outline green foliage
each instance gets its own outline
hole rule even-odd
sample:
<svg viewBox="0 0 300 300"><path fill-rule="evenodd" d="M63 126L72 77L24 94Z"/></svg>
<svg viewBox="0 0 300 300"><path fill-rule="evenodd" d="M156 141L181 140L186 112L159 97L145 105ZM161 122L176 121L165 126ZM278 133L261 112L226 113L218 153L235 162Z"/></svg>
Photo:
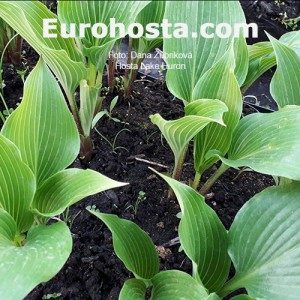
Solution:
<svg viewBox="0 0 300 300"><path fill-rule="evenodd" d="M273 47L274 41L273 39L273 43L269 42L261 42L248 46L249 58L249 67L247 76L242 89L244 93L250 86L251 86L253 82L265 72L271 68L276 65L276 59ZM279 40L282 44L286 45L289 49L293 50L300 57L300 32L288 32L282 36Z"/></svg>
<svg viewBox="0 0 300 300"><path fill-rule="evenodd" d="M176 38L168 38L164 39L164 49L165 53L172 53L173 51L181 53L192 53L192 59L180 58L175 58L171 57L166 59L167 64L185 64L186 68L182 70L170 69L167 73L167 85L172 94L186 102L190 102L202 98L214 99L217 97L209 97L198 94L196 87L198 82L201 78L215 63L219 61L231 44L234 38L220 38L215 35L213 38L208 39L199 35L198 38L189 37L180 39ZM187 24L190 32L198 32L201 25L207 22L217 24L225 22L231 25L245 22L244 14L240 5L238 2L218 1L191 1L188 6L186 1L177 1L175 2L167 2L165 15L164 18L168 19L170 23L175 23L182 22Z"/></svg>
<svg viewBox="0 0 300 300"><path fill-rule="evenodd" d="M150 1L140 1L136 2L128 1L95 1L84 4L79 1L59 1L58 6L58 15L53 14L47 7L38 1L1 1L0 6L0 16L30 44L46 62L59 80L67 96L71 110L78 128L81 140L81 153L80 157L87 160L91 159L92 149L93 146L90 137L90 132L92 125L94 114L98 112L101 105L101 100L99 96L104 68L109 53L120 36L119 31L114 39L109 36L100 40L92 37L91 32L88 28L86 38L79 39L77 31L77 39L63 38L60 34L61 22L68 24L73 23L78 24L83 22L93 24L99 22L109 25L110 18L115 18L116 23L123 23L126 28L125 34L130 23L133 23L139 13ZM57 34L57 38L43 38L43 19L58 19L57 25L57 29L52 32ZM75 90L80 85L80 108L75 101ZM81 10L81 14L75 13Z"/></svg>
<svg viewBox="0 0 300 300"><path fill-rule="evenodd" d="M75 123L65 101L58 84L43 60L41 59L26 81L23 100L19 107L12 113L3 126L0 136L0 252L1 259L0 268L0 284L1 296L5 299L22 299L37 285L52 278L62 267L70 254L72 247L72 241L69 229L64 222L58 222L51 225L46 225L48 219L63 212L66 208L87 196L115 187L124 185L112 180L94 171L89 170L65 169L75 160L79 151L79 137Z"/></svg>
<svg viewBox="0 0 300 300"><path fill-rule="evenodd" d="M228 158L222 158L222 161L229 166L237 168L246 166L258 172L275 176L282 176L296 180L300 180L300 159L299 154L300 142L298 138L300 127L300 106L287 106L277 112L267 114L258 113L252 114L242 119L234 133L233 140L228 153Z"/></svg>
<svg viewBox="0 0 300 300"><path fill-rule="evenodd" d="M231 300L266 300L297 299L299 294L300 258L300 243L299 224L300 216L299 203L300 187L299 182L282 186L268 188L255 196L246 203L237 215L228 233L223 226L214 211L205 203L204 198L191 188L166 176L159 174L171 187L175 193L180 204L182 215L179 226L179 237L182 248L193 263L193 276L176 270L158 272L158 268L154 271L151 262L155 257L153 244L149 240L148 236L132 222L120 219L115 216L103 214L99 212L89 211L106 223L113 235L113 241L116 253L128 269L134 273L136 279L129 279L125 283L119 296L121 300L134 299L145 299L146 289L151 287L151 299L197 299L216 300L221 299L237 289L246 288L249 295L238 295ZM235 276L227 282L231 260L236 270ZM137 274L135 265L143 269ZM154 265L158 266L156 257ZM148 242L142 242L144 238ZM149 276L141 276L142 273Z"/></svg>
<svg viewBox="0 0 300 300"><path fill-rule="evenodd" d="M173 69L168 70L166 79L168 87L175 96L183 100L185 107L185 116L177 120L166 121L157 114L151 117L152 122L157 125L173 151L175 158L173 177L179 181L185 159L185 151L193 138L195 178L192 186L197 189L203 173L221 158L225 165L205 183L200 192L205 194L217 179L227 170L228 166L235 167L250 167L257 171L276 176L284 176L291 179L299 180L298 163L297 155L299 147L296 136L298 131L298 107L290 108L283 108L288 105L300 105L299 87L300 83L299 32L291 32L281 37L279 41L269 36L270 42L259 43L249 47L248 51L243 37L222 39L216 36L209 39L188 37L184 39L170 38L164 40L164 52L169 53L175 52L184 53L192 53L192 59L167 57L167 63L172 64L184 63L187 67L183 70ZM207 20L217 23L224 22L231 24L244 21L244 15L238 2L231 3L222 1L196 1L186 8L186 3L181 0L174 3L167 3L165 15L169 20L186 22L186 16L188 15L189 30L193 31ZM245 90L263 73L277 63L277 68L271 83L271 93L278 105L285 112L269 114L256 114L240 121L242 110L242 98L240 87ZM213 121L202 127L200 121L196 130L195 124L189 119L197 117L203 117L200 110L188 113L188 107L201 99L217 99L226 106L228 110L223 110L222 122ZM207 100L207 111L214 105L212 101L217 100ZM290 123L285 123L285 118L291 118Z"/></svg>
<svg viewBox="0 0 300 300"><path fill-rule="evenodd" d="M185 109L185 116L180 119L172 121L166 121L158 114L150 116L152 122L158 126L171 148L175 158L175 171L180 164L182 156L184 156L188 144L192 138L211 122L215 122L224 126L222 119L223 113L227 111L227 108L225 104L218 100L208 99L202 99L190 103Z"/></svg>

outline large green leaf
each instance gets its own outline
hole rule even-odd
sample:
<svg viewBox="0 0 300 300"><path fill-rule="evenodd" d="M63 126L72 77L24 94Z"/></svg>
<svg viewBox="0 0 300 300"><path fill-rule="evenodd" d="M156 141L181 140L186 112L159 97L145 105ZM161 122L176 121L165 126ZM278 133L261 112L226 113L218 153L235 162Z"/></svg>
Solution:
<svg viewBox="0 0 300 300"><path fill-rule="evenodd" d="M142 280L136 279L128 279L124 284L122 288L119 296L119 300L145 300L147 286L146 285Z"/></svg>
<svg viewBox="0 0 300 300"><path fill-rule="evenodd" d="M217 158L206 156L209 151L217 151L225 155L230 146L233 132L239 121L242 110L242 98L238 82L235 77L234 70L235 64L233 47L230 48L223 56L210 70L206 72L198 82L194 90L194 98L198 97L203 98L218 99L224 102L228 108L228 112L224 113L224 119L225 127L215 123L210 124L203 130L196 135L194 143L194 165L197 172L201 174L214 163L216 162Z"/></svg>
<svg viewBox="0 0 300 300"><path fill-rule="evenodd" d="M255 196L248 202L243 207L238 213L229 231L229 252L236 270L236 275L229 283L225 289L226 291L242 287L246 287L249 295L253 297L263 298L269 300L294 300L299 299L300 291L299 279L300 275L300 187L299 183L296 183L288 185L268 188Z"/></svg>
<svg viewBox="0 0 300 300"><path fill-rule="evenodd" d="M45 181L36 192L32 206L35 212L44 217L51 217L60 214L68 207L88 196L113 188L123 186L126 184L115 181L99 173L92 170L68 169L57 173Z"/></svg>
<svg viewBox="0 0 300 300"><path fill-rule="evenodd" d="M115 215L101 213L94 210L88 210L93 214L104 222L110 230L112 232L114 249L117 255L122 261L128 270L132 272L137 278L146 279L151 279L159 270L159 261L157 252L152 241L148 235L134 223L127 220L121 219Z"/></svg>
<svg viewBox="0 0 300 300"><path fill-rule="evenodd" d="M1 258L0 265L0 283L1 299L10 300L21 300L36 286L42 282L46 282L56 275L62 267L71 253L72 245L72 241L69 229L62 221L49 226L39 225L29 230L26 242L24 246L19 246L13 245L13 240L9 241L2 240L0 235L0 254ZM12 218L9 224L6 220L5 223L8 227L8 234L10 237L15 229ZM1 223L2 214L0 211L0 225Z"/></svg>
<svg viewBox="0 0 300 300"><path fill-rule="evenodd" d="M277 67L276 71L272 79L270 87L270 91L274 99L277 103L280 108L284 107L286 105L300 105L300 57L290 48L274 38L270 36L268 36L274 49L275 55L276 55ZM300 31L297 36L300 40Z"/></svg>
<svg viewBox="0 0 300 300"><path fill-rule="evenodd" d="M175 157L175 166L177 166L181 156L185 149L188 144L195 135L211 122L216 122L224 126L222 119L223 113L227 111L226 105L222 102L218 100L214 99L201 99L191 103L185 108L186 116L174 121L168 121L164 119L158 114L150 116L151 122L158 126L160 130L170 146Z"/></svg>
<svg viewBox="0 0 300 300"><path fill-rule="evenodd" d="M222 287L228 276L230 265L230 259L227 253L227 232L215 212L205 202L203 197L196 191L190 187L164 175L159 174L170 186L173 190L177 198L181 208L182 216L179 226L179 236L183 250L192 261L196 269L197 274L205 287L211 292L216 291Z"/></svg>
<svg viewBox="0 0 300 300"><path fill-rule="evenodd" d="M57 82L46 65L41 59L35 68L28 77L25 83L23 100L20 105L7 120L2 129L2 134L15 143L20 150L23 161L31 168L37 179L38 186L46 179L71 164L78 154L80 145L78 132L74 121L65 101L62 93Z"/></svg>
<svg viewBox="0 0 300 300"><path fill-rule="evenodd" d="M143 8L136 18L135 22L139 23L143 26L145 31L147 24L154 23L161 24L164 16L166 1L151 1L147 6ZM145 35L137 39L132 39L133 47L137 53L147 53L158 47L162 44L163 40L162 36L153 39L149 38L146 38Z"/></svg>
<svg viewBox="0 0 300 300"><path fill-rule="evenodd" d="M269 114L264 114L258 113L252 114L242 119L234 133L232 144L228 154L228 159L222 157L222 160L226 165L237 168L238 167L246 166L258 172L275 176L281 176L296 180L300 180L300 158L299 154L300 146L299 134L300 130L300 107L296 106L287 106L279 111Z"/></svg>
<svg viewBox="0 0 300 300"><path fill-rule="evenodd" d="M194 88L199 80L225 53L232 41L232 37L226 38L220 38L216 35L212 38L207 38L203 37L199 34L199 29L202 24L209 23L219 24L220 23L229 23L232 27L236 23L245 23L245 19L243 11L238 1L167 1L164 18L173 24L178 23L186 23L189 31L189 38L164 38L164 51L166 54L175 52L185 54L191 53L192 58L175 58L171 56L166 58L166 62L170 65L175 64L184 64L186 68L181 70L171 69L168 70L166 79L169 90L177 97L185 101L189 102L195 99L206 98L220 98L213 96L205 96L195 95ZM192 37L193 32L198 33L197 39ZM208 30L209 34L213 30Z"/></svg>
<svg viewBox="0 0 300 300"><path fill-rule="evenodd" d="M151 300L183 300L181 299L196 300L204 299L207 297L207 293L204 287L188 274L177 270L170 270L161 272L154 276L152 280L153 285L152 290Z"/></svg>
<svg viewBox="0 0 300 300"><path fill-rule="evenodd" d="M94 37L92 33L91 29L86 29L86 37L82 39L84 46L84 54L88 56L92 63L102 72L104 66L109 53L113 46L115 41L121 37L119 29L117 27L115 37L110 37L110 18L114 18L116 23L120 23L124 24L126 34L129 25L134 22L139 12L151 1L59 1L58 8L58 14L60 21L67 24L74 23L76 24L77 34L79 33L79 24L92 24L101 23L106 24L108 29L108 34L101 39Z"/></svg>
<svg viewBox="0 0 300 300"><path fill-rule="evenodd" d="M47 9L47 7L38 1L0 1L0 16L13 28L43 57L60 81L69 98L74 96L73 94L81 79L86 78L87 74L87 70L84 65L82 56L77 49L73 39L67 38L62 38L60 34L60 25L58 20L57 25L57 31L53 31L53 33L57 33L57 38L43 38L43 19L57 19L57 16Z"/></svg>
<svg viewBox="0 0 300 300"><path fill-rule="evenodd" d="M33 199L36 187L34 175L30 169L21 159L20 152L14 144L2 135L0 133L0 207L7 211L14 219L17 225L17 229L19 232L26 231L33 223L33 216L30 210L30 205Z"/></svg>

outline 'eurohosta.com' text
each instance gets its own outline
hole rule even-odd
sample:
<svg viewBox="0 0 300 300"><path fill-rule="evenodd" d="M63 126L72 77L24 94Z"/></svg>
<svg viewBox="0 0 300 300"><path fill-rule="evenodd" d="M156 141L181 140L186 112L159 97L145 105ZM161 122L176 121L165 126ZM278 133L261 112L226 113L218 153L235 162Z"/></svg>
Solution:
<svg viewBox="0 0 300 300"><path fill-rule="evenodd" d="M200 26L199 31L195 31L189 30L188 24L184 23L170 23L166 18L160 23L148 23L145 27L139 23L132 23L126 29L124 24L120 23L116 23L115 18L110 18L110 23L108 27L105 23L85 24L77 24L73 23L67 24L63 23L59 24L57 19L43 19L43 38L57 38L58 33L64 38L85 38L88 30L90 31L95 38L104 38L108 36L112 38L120 38L124 37L128 34L130 38L139 38L143 36L147 38L186 38L190 37L195 38L201 37L209 39L217 36L220 38L239 37L241 32L245 38L251 37L254 38L258 38L258 25L255 23L236 23L232 25L228 23L221 23L217 24L211 23L205 23Z"/></svg>

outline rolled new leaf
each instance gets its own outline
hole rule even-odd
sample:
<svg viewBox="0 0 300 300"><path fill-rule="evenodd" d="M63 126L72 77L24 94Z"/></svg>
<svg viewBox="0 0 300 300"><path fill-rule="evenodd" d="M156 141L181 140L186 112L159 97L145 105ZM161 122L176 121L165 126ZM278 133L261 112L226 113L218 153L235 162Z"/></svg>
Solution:
<svg viewBox="0 0 300 300"><path fill-rule="evenodd" d="M30 206L34 196L36 185L34 175L28 166L22 161L19 149L10 141L2 135L0 133L0 153L1 151L0 160L0 207L10 214L17 226L16 232L20 233L29 229L33 222L33 215L30 210Z"/></svg>
<svg viewBox="0 0 300 300"><path fill-rule="evenodd" d="M300 105L300 55L297 55L295 51L269 35L268 35L275 52L277 64L277 68L271 82L270 89L271 94L278 105L281 108L287 105ZM300 32L296 32L298 39L300 41Z"/></svg>
<svg viewBox="0 0 300 300"><path fill-rule="evenodd" d="M158 114L150 116L151 122L158 126L163 135L167 141L175 157L175 166L177 166L181 156L183 153L186 147L193 137L211 122L216 122L223 126L225 125L222 119L223 113L227 111L227 106L221 101L214 99L202 99L190 103L185 109L187 115L177 120L172 121L168 121L164 119Z"/></svg>
<svg viewBox="0 0 300 300"><path fill-rule="evenodd" d="M112 234L115 253L122 261L127 269L132 272L137 279L150 280L159 270L159 261L157 252L152 241L148 235L133 222L120 218L115 215L101 213L94 210L88 209L89 212L93 214L104 222L110 230Z"/></svg>
<svg viewBox="0 0 300 300"><path fill-rule="evenodd" d="M32 170L37 180L37 186L40 186L44 180L67 167L74 161L78 154L80 144L78 132L73 118L69 110L59 86L43 59L40 59L37 65L26 80L24 88L24 96L20 105L7 120L4 125L1 132L4 136L11 140L19 148L23 160Z"/></svg>
<svg viewBox="0 0 300 300"><path fill-rule="evenodd" d="M0 1L0 17L2 18L32 46L38 54L42 56L55 74L59 79L69 99L72 98L75 91L80 81L87 76L87 70L84 65L82 56L79 52L75 45L74 39L68 38L63 38L60 34L60 24L57 20L57 30L51 33L57 33L57 38L45 38L43 35L43 19L57 19L57 16L50 11L47 7L38 1Z"/></svg>
<svg viewBox="0 0 300 300"><path fill-rule="evenodd" d="M124 284L122 288L118 299L121 300L145 300L147 286L146 285L142 280L138 279L128 279Z"/></svg>
<svg viewBox="0 0 300 300"><path fill-rule="evenodd" d="M1 298L6 299L21 300L35 287L40 283L48 281L57 274L64 264L71 253L72 245L72 241L69 229L62 221L49 226L40 225L32 228L29 231L24 245L16 245L14 238L17 234L15 222L9 214L0 209L0 255L1 259L0 266L0 284Z"/></svg>
<svg viewBox="0 0 300 300"><path fill-rule="evenodd" d="M49 218L50 217L61 214L65 209L86 197L106 190L126 185L127 184L115 181L93 170L72 169L68 169L57 173L45 181L36 192L33 202L31 206L34 212L40 216Z"/></svg>
<svg viewBox="0 0 300 300"><path fill-rule="evenodd" d="M172 299L177 300L185 299L194 300L205 299L208 295L204 287L192 277L188 274L181 271L175 270L170 270L161 272L154 276L152 280L153 285L152 290L151 299L156 300L168 300Z"/></svg>
<svg viewBox="0 0 300 300"><path fill-rule="evenodd" d="M258 172L275 176L281 176L296 180L300 180L300 158L299 154L300 146L299 134L300 130L300 106L287 106L279 111L269 114L264 114L258 113L252 114L242 119L234 133L231 147L228 153L228 158L221 158L226 165L236 168L246 166Z"/></svg>
<svg viewBox="0 0 300 300"><path fill-rule="evenodd" d="M177 198L181 208L182 214L181 220L179 226L179 236L182 247L188 257L192 260L194 267L194 271L195 277L201 281L205 287L211 292L216 292L223 286L228 276L231 262L227 252L228 237L227 232L217 215L205 202L203 197L196 191L190 187L162 174L156 173L160 176L168 183L173 190Z"/></svg>
<svg viewBox="0 0 300 300"><path fill-rule="evenodd" d="M300 290L299 280L300 276L300 234L299 230L300 224L300 187L299 182L288 185L268 188L255 196L248 202L243 207L238 213L229 231L229 253L232 259L236 272L235 276L227 285L224 290L228 292L236 289L240 287L245 287L250 297L277 300L287 299L290 300L295 300L299 298Z"/></svg>

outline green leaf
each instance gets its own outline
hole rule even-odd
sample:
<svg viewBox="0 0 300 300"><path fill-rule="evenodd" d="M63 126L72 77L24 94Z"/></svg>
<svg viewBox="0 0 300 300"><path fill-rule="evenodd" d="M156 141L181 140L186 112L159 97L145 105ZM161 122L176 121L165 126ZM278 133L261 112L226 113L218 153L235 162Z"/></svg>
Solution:
<svg viewBox="0 0 300 300"><path fill-rule="evenodd" d="M53 33L57 33L57 38L43 38L43 19L57 19L57 16L47 9L47 7L38 1L0 1L0 17L2 18L24 38L35 50L38 54L42 56L55 74L59 79L68 97L73 97L73 94L81 79L86 78L87 74L87 70L84 65L82 56L76 47L73 39L69 38L62 38L60 34L60 24L58 20L57 25L57 30L53 31Z"/></svg>
<svg viewBox="0 0 300 300"><path fill-rule="evenodd" d="M180 300L184 299L193 300L205 299L207 297L207 293L204 287L188 274L177 270L170 270L161 272L154 276L152 280L153 285L152 290L151 300Z"/></svg>
<svg viewBox="0 0 300 300"><path fill-rule="evenodd" d="M29 167L25 165L21 158L20 152L14 144L2 135L0 133L0 208L4 209L12 216L16 223L19 232L25 231L33 224L33 216L30 211L30 207L35 191L36 185L34 176Z"/></svg>
<svg viewBox="0 0 300 300"><path fill-rule="evenodd" d="M245 287L250 296L272 300L280 300L285 299L294 300L299 299L300 289L299 281L300 273L300 188L299 183L269 188L255 196L248 202L243 207L238 213L229 231L229 252L236 270L236 275L227 286L227 290L232 290L241 287Z"/></svg>
<svg viewBox="0 0 300 300"><path fill-rule="evenodd" d="M224 126L222 119L223 113L227 111L226 105L220 101L215 99L202 99L193 102L186 106L185 111L187 115L177 120L171 121L167 121L160 116L159 114L151 115L150 118L153 123L158 126L160 130L170 146L175 157L175 167L180 159L180 158L186 147L192 138L206 126L211 122L216 122Z"/></svg>
<svg viewBox="0 0 300 300"><path fill-rule="evenodd" d="M281 176L296 180L300 180L300 158L299 154L300 144L299 136L300 128L300 107L296 106L287 106L279 111L270 114L254 113L242 119L234 133L232 144L228 154L228 159L221 158L226 165L236 168L246 166L258 172L275 176Z"/></svg>
<svg viewBox="0 0 300 300"><path fill-rule="evenodd" d="M243 93L252 85L255 80L272 67L276 65L276 59L274 55L272 46L270 42L261 42L248 46L249 56L249 67L247 76L243 84Z"/></svg>
<svg viewBox="0 0 300 300"><path fill-rule="evenodd" d="M49 226L39 225L29 230L25 245L20 247L4 242L0 239L0 254L1 258L0 267L0 275L1 279L0 283L1 299L8 299L21 300L35 287L39 284L47 281L56 275L65 263L71 253L72 245L72 241L69 229L62 221ZM13 230L12 226L9 230ZM2 215L0 212L0 219Z"/></svg>
<svg viewBox="0 0 300 300"><path fill-rule="evenodd" d="M115 181L99 173L92 170L68 169L55 174L55 175L46 180L36 192L32 206L35 213L45 217L51 217L60 214L68 207L74 204L80 200L88 196L110 189L126 185L127 184Z"/></svg>
<svg viewBox="0 0 300 300"><path fill-rule="evenodd" d="M145 300L146 293L146 289L147 289L146 285L142 280L136 279L130 279L126 281L125 282L122 288L118 299L121 300Z"/></svg>
<svg viewBox="0 0 300 300"><path fill-rule="evenodd" d="M139 13L150 1L59 1L58 6L58 16L61 22L66 24L75 23L77 30L77 34L79 37L79 24L89 24L104 23L110 30L110 18L114 18L116 23L120 23L124 24L125 30L125 35L127 34L128 26L135 21L136 18ZM84 46L84 54L88 56L92 64L96 66L99 71L102 72L109 53L114 45L115 41L121 37L119 29L116 30L115 37L110 37L110 33L100 39L93 36L91 29L86 29L86 38L82 39Z"/></svg>
<svg viewBox="0 0 300 300"><path fill-rule="evenodd" d="M143 27L145 33L147 24L154 23L161 24L164 16L166 1L151 1L147 6L143 8L136 18L135 22L140 23ZM141 37L136 39L132 39L133 47L137 53L147 53L158 47L162 46L163 39L160 31L160 36L157 38L146 38L145 35Z"/></svg>
<svg viewBox="0 0 300 300"><path fill-rule="evenodd" d="M275 52L277 64L277 68L271 82L270 89L271 94L278 105L281 108L287 105L300 105L300 57L290 48L274 38L269 35L270 40ZM300 40L300 31L297 36Z"/></svg>
<svg viewBox="0 0 300 300"><path fill-rule="evenodd" d="M254 81L264 73L271 68L276 65L276 59L273 48L271 42L260 42L255 44L248 46L249 56L249 68L248 72L247 77L243 85L243 93L251 86ZM280 37L279 41L291 49L300 57L300 42L299 35L300 37L300 32L288 32Z"/></svg>
<svg viewBox="0 0 300 300"><path fill-rule="evenodd" d="M0 208L0 245L6 245L4 244L10 245L14 245L14 240L16 235L18 231L16 222L15 221L9 213L4 210L5 209Z"/></svg>
<svg viewBox="0 0 300 300"><path fill-rule="evenodd" d="M7 120L2 129L2 134L13 142L20 150L23 161L31 168L36 177L38 187L45 180L54 174L70 165L75 159L78 154L80 145L78 132L74 121L65 101L62 93L57 82L44 62L40 60L25 82L24 92L24 96L20 105Z"/></svg>
<svg viewBox="0 0 300 300"><path fill-rule="evenodd" d="M205 202L203 197L192 188L173 179L155 172L160 176L170 185L176 196L180 205L182 213L182 217L179 226L179 236L182 247L186 254L192 261L195 266L199 277L205 287L211 292L216 291L222 287L228 276L230 265L230 259L227 253L227 232L217 215Z"/></svg>
<svg viewBox="0 0 300 300"><path fill-rule="evenodd" d="M235 64L236 62L235 71L235 76L238 82L239 86L242 86L245 80L248 73L249 61L249 57L247 45L245 38L241 31L240 36L240 37L235 39L234 42Z"/></svg>
<svg viewBox="0 0 300 300"><path fill-rule="evenodd" d="M234 73L235 64L233 47L231 47L223 56L198 82L194 90L194 98L213 98L218 99L224 102L228 108L228 112L224 113L223 121L227 126L225 127L215 123L210 124L203 130L196 135L194 143L194 165L197 172L201 174L218 160L214 157L207 157L207 153L210 151L217 151L225 155L230 147L233 132L239 121L242 110L242 97L239 86Z"/></svg>
<svg viewBox="0 0 300 300"><path fill-rule="evenodd" d="M167 1L164 18L173 24L178 23L186 23L189 31L189 38L164 38L164 51L166 54L175 52L186 54L191 53L192 58L179 58L167 57L166 61L168 65L177 64L183 64L187 67L181 70L169 69L167 73L166 79L169 90L177 97L187 102L197 99L206 98L223 100L214 96L204 96L195 95L194 89L200 79L224 54L230 45L233 38L219 38L216 34L213 38L209 38L202 37L199 33L199 29L202 24L209 23L219 24L224 22L229 24L233 27L235 23L246 23L243 11L238 1L191 1L187 3L186 1ZM191 33L194 32L198 33L198 38L192 38ZM207 30L209 34L213 30Z"/></svg>
<svg viewBox="0 0 300 300"><path fill-rule="evenodd" d="M114 215L101 213L93 210L88 209L88 211L100 219L105 223L112 233L114 249L117 255L125 265L127 269L133 273L138 279L151 279L159 270L159 261L157 252L152 241L148 235L134 223L130 221L122 219Z"/></svg>

